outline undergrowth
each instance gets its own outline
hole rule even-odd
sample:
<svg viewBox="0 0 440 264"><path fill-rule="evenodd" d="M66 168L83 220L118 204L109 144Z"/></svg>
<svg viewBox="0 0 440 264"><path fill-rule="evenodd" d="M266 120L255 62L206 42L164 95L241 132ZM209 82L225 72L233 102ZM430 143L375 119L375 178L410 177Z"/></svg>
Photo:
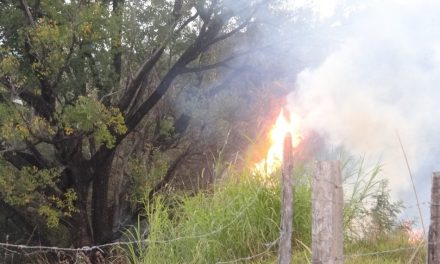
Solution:
<svg viewBox="0 0 440 264"><path fill-rule="evenodd" d="M211 190L192 195L159 196L154 203L146 206L148 222L148 243L136 243L124 248L129 262L135 264L164 263L227 263L234 261L233 263L276 263L277 240L280 233L279 225L280 219L280 186L276 178L261 178L244 173L230 172L229 176L216 184ZM409 244L406 231L396 225L372 236L366 235L377 221L371 221L372 225L363 226L364 235L351 236L352 223L348 221L347 216L355 221L356 217L354 208L366 197L357 197L355 201L346 200L345 224L346 236L344 253L346 256L345 263L373 264L378 263L408 263L423 263L425 258L425 249L422 245L416 252L413 245ZM294 175L295 183L293 254L293 263L311 263L311 190L309 178L303 171L299 171ZM369 193L368 198L378 197L379 188L375 192L371 180L365 179L366 185L357 182L356 193L366 187ZM142 240L142 228L138 227L135 232L127 233L130 240ZM358 216L368 216L376 207L363 206ZM387 203L397 214L396 204ZM376 169L373 174L365 177L376 177ZM368 254L372 252L386 252L380 254ZM387 252L395 249L403 249L395 252Z"/></svg>

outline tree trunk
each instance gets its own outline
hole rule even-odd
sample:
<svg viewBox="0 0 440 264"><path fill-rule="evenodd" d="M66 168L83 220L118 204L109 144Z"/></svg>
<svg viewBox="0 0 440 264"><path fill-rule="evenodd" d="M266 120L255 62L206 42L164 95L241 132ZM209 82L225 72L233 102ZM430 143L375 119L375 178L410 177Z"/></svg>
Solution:
<svg viewBox="0 0 440 264"><path fill-rule="evenodd" d="M115 150L111 150L102 148L98 154L99 158L96 160L98 161L94 166L94 170L92 192L92 207L91 211L94 242L96 244L100 244L110 242L113 237L113 216L114 218L113 206L109 200L109 194L111 186L109 185L112 166Z"/></svg>
<svg viewBox="0 0 440 264"><path fill-rule="evenodd" d="M74 247L78 248L86 246L90 246L93 245L93 239L92 232L86 207L84 207L84 201L80 201L81 205L78 206L79 212L72 217L71 225L69 230Z"/></svg>
<svg viewBox="0 0 440 264"><path fill-rule="evenodd" d="M89 196L90 180L92 176L91 171L89 167L85 161L81 157L77 156L77 160L72 160L72 167L68 169L68 177L74 181L74 188L77 195L77 200L76 205L78 212L73 215L72 219L66 219L71 221L71 225L68 226L71 236L72 242L76 248L77 247L89 246L93 244L93 233L92 228L90 224L89 217L89 205L88 207Z"/></svg>

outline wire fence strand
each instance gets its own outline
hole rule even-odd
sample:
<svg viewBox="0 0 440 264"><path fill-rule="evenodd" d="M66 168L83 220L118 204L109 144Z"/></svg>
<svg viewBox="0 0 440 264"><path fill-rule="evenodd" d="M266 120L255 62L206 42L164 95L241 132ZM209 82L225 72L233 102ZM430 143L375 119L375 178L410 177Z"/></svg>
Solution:
<svg viewBox="0 0 440 264"><path fill-rule="evenodd" d="M261 188L259 188L255 193L255 195L250 202L243 206L242 206L240 210L232 220L226 224L210 232L205 233L197 235L185 236L164 240L153 240L149 239L125 241L120 241L91 246L86 246L79 248L72 248L49 246L44 246L40 245L32 246L22 244L18 244L6 243L0 242L0 247L6 250L18 249L19 250L27 250L45 252L58 252L62 251L67 252L88 252L96 250L102 251L102 249L110 247L119 246L123 246L137 244L149 244L153 243L158 244L162 244L175 242L180 240L193 239L198 239L208 237L221 232L232 225L243 216L246 211L256 202Z"/></svg>
<svg viewBox="0 0 440 264"><path fill-rule="evenodd" d="M38 253L45 252L81 252L86 253L95 250L101 250L108 247L119 246L134 244L155 243L170 243L178 240L187 239L193 239L202 238L218 232L218 228L217 230L197 236L192 236L180 237L175 239L165 240L157 240L155 241L146 239L144 240L138 240L123 242L122 241L87 247L75 248L52 247L46 246L33 246L4 243L0 243L1 248L11 253L20 255L21 253L12 249L37 251ZM433 245L438 243L431 243L423 242L419 245L406 247L402 247L380 251L369 252L344 255L344 258L354 258L388 254L417 249L421 246ZM227 261L222 261L216 263L220 264L235 263L242 261L252 260L267 254L278 244L280 238L278 237L277 239L267 244L265 250L254 255L249 256Z"/></svg>
<svg viewBox="0 0 440 264"><path fill-rule="evenodd" d="M141 240L119 241L98 245L79 247L81 248L62 247L38 245L29 245L8 243L0 242L0 248L10 254L24 255L28 255L51 252L87 253L98 250L102 252L106 248L131 245L141 245L154 243L157 244L162 244L171 243L182 240L191 239L199 239L209 237L221 232L231 226L241 218L249 208L254 205L262 188L260 188L255 192L255 196L246 204L241 207L239 211L233 219L227 223L212 231L205 233L196 235L184 236L162 240L152 240L147 238ZM356 253L344 255L344 259L351 258L355 258L382 255L417 249L421 246L428 246L436 243L423 242L421 245L397 248L380 251L360 253ZM219 261L218 264L222 264L235 263L253 260L266 255L272 252L274 247L278 244L280 238L278 238L266 245L266 249L265 250L254 255L239 258L226 261ZM424 206L440 206L440 204L430 202L429 200L414 204L405 206L403 208L408 208ZM361 203L374 204L374 201L363 201Z"/></svg>

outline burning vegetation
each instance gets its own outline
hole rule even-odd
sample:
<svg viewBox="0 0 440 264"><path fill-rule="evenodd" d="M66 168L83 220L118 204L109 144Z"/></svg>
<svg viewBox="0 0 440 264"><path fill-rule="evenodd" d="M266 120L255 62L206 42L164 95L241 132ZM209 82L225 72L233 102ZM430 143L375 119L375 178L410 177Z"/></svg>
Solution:
<svg viewBox="0 0 440 264"><path fill-rule="evenodd" d="M292 113L284 107L280 112L274 123L273 127L270 129L268 141L269 141L269 147L266 154L264 158L255 165L255 173L260 175L267 176L271 175L279 169L281 165L283 158L283 150L285 137L290 134L292 138L292 148L294 149L300 144L302 137L300 126L300 118L298 114Z"/></svg>
<svg viewBox="0 0 440 264"><path fill-rule="evenodd" d="M124 263L196 263L237 262L241 260L272 261L279 234L280 202L278 183L270 186L264 182L281 171L286 134L291 136L291 146L299 166L306 166L308 161L316 158L316 151L328 151L322 135L329 135L329 145L350 138L352 150L359 146L377 150L390 140L387 136L380 141L372 133L365 141L364 132L381 133L406 120L403 114L412 111L389 111L391 107L376 107L368 88L360 96L357 87L367 87L371 70L377 70L368 63L357 63L372 55L347 45L355 43L364 51L383 46L381 41L367 47L363 38L343 46L342 51L323 60L338 43L328 44L340 20L324 23L304 6L288 9L286 5L293 6L290 0L65 0L1 0L0 5L0 246L0 263L73 263L82 257L87 264L116 259ZM381 235L395 234L399 207L389 202L388 189L377 191L380 184L376 172L363 174L362 165L355 164L360 173L352 185L353 195L344 202L344 216L348 229L352 219L365 219L365 215L377 217ZM302 172L293 175L299 184L295 186L294 247L301 255L299 263L307 263L311 229L310 174ZM295 98L314 120L309 120L292 110L291 97ZM408 227L405 242L419 243L422 239ZM380 200L374 215L366 204L367 197ZM373 86L382 92L382 74L375 74ZM45 245L55 250L32 252ZM399 261L409 257L404 254L392 258ZM314 47L313 42L326 43L325 47ZM386 82L393 87L401 87L402 83ZM315 120L313 131L304 128ZM347 73L360 66L356 74ZM398 120L388 123L383 117ZM370 115L360 115L359 108ZM349 245L360 245L353 239ZM382 58L387 51L377 53ZM424 83L415 78L412 83ZM434 61L422 66L436 65Z"/></svg>

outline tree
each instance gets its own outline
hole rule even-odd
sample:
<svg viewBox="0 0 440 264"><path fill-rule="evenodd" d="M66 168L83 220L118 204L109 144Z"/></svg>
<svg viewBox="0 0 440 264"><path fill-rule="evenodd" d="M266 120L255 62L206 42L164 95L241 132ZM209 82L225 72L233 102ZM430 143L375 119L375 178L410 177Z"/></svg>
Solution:
<svg viewBox="0 0 440 264"><path fill-rule="evenodd" d="M0 191L1 209L23 222L29 230L44 223L70 232L70 241L76 247L109 242L117 238L120 231L120 208L113 198L126 194L111 179L117 151L125 144L134 142L130 138L144 127L152 125L144 120L154 112L167 93L178 88L175 84L189 78L195 80L203 78L207 72L223 67L240 56L223 43L238 34L245 34L257 11L266 2L217 0L211 1L184 0L168 1L107 0L86 1L30 0L10 1L0 1L0 152ZM183 132L187 128L188 117L180 116L172 125ZM36 240L50 243L54 241L49 232L39 232ZM181 161L188 152L183 151L171 164L170 169ZM154 188L160 189L168 174ZM223 50L210 57L214 49ZM156 140L160 146L169 144ZM134 210L134 219L140 211Z"/></svg>

